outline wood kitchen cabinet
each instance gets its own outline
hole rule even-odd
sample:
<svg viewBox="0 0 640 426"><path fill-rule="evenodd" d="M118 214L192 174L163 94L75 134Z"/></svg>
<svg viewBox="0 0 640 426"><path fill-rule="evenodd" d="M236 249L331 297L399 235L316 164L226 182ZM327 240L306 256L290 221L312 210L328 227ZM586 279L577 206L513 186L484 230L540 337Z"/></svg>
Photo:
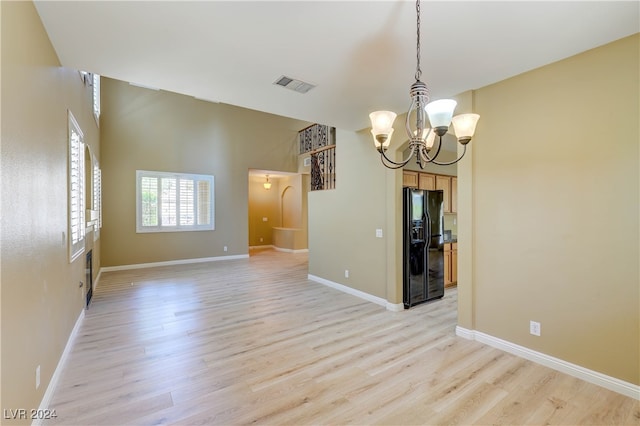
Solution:
<svg viewBox="0 0 640 426"><path fill-rule="evenodd" d="M457 243L444 243L444 283L445 287L449 287L457 284Z"/></svg>
<svg viewBox="0 0 640 426"><path fill-rule="evenodd" d="M446 288L452 284L451 263L451 243L445 243L444 246L444 284Z"/></svg>
<svg viewBox="0 0 640 426"><path fill-rule="evenodd" d="M418 172L410 171L403 171L403 187L408 187L417 188L418 186L418 177L419 173Z"/></svg>
<svg viewBox="0 0 640 426"><path fill-rule="evenodd" d="M443 190L443 197L444 213L451 213L451 176L446 176L436 175L436 190Z"/></svg>
<svg viewBox="0 0 640 426"><path fill-rule="evenodd" d="M451 277L452 283L457 284L457 263L458 265L457 256L457 242L453 243L452 242L451 267Z"/></svg>
<svg viewBox="0 0 640 426"><path fill-rule="evenodd" d="M408 170L403 170L403 187L419 188L425 190L443 190L443 209L444 213L457 213L457 177L453 176L440 175Z"/></svg>
<svg viewBox="0 0 640 426"><path fill-rule="evenodd" d="M423 173L419 173L418 180L418 187L419 189L428 190L435 190L436 188L436 175Z"/></svg>

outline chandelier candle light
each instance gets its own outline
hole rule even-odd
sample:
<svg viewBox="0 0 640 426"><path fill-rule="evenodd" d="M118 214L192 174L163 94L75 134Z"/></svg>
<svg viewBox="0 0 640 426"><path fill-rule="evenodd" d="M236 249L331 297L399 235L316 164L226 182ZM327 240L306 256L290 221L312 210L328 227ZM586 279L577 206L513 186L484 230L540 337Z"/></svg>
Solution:
<svg viewBox="0 0 640 426"><path fill-rule="evenodd" d="M272 185L270 181L269 180L269 176L267 173L266 177L266 181L263 184L264 189L269 191Z"/></svg>
<svg viewBox="0 0 640 426"><path fill-rule="evenodd" d="M385 152L390 145L396 113L389 111L379 111L373 112L369 115L372 126L372 132L375 146L381 155L381 161L387 168L396 169L404 167L416 154L416 163L423 169L427 163L433 163L439 165L449 165L457 163L466 153L466 146L473 137L479 114L461 114L453 117L453 113L457 103L450 99L445 99L429 102L429 90L426 84L420 81L421 74L420 61L420 0L416 0L417 28L417 38L416 53L417 63L415 77L416 81L410 87L411 104L406 119L406 129L409 140L410 154L408 158L399 162L393 161L386 156ZM463 152L456 160L448 162L440 162L436 160L442 147L442 136L446 134L452 122L458 142L463 146ZM438 138L437 150L431 154L437 134ZM427 125L426 120L427 116L431 127ZM413 117L413 127L410 125Z"/></svg>

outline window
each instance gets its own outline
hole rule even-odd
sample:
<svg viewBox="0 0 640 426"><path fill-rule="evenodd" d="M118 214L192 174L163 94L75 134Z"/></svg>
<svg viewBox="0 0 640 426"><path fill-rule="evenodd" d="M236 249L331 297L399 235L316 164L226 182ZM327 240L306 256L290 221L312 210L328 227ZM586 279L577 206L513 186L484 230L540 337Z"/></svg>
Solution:
<svg viewBox="0 0 640 426"><path fill-rule="evenodd" d="M92 77L93 95L93 111L96 122L99 127L99 120L101 111L100 84L100 75L94 73Z"/></svg>
<svg viewBox="0 0 640 426"><path fill-rule="evenodd" d="M165 232L214 230L214 177L209 175L183 174L137 170L136 175L136 232L140 233L149 232Z"/></svg>
<svg viewBox="0 0 640 426"><path fill-rule="evenodd" d="M85 155L84 151L83 134L77 122L70 111L68 112L69 140L68 185L68 203L69 211L68 215L69 253L70 262L84 252L85 222L85 200L84 183L85 178L84 161Z"/></svg>
<svg viewBox="0 0 640 426"><path fill-rule="evenodd" d="M99 240L100 233L100 229L102 226L102 187L101 170L98 163L94 160L93 187L93 201L92 210L97 214L97 218L90 218L94 220L93 224L94 226L94 241Z"/></svg>

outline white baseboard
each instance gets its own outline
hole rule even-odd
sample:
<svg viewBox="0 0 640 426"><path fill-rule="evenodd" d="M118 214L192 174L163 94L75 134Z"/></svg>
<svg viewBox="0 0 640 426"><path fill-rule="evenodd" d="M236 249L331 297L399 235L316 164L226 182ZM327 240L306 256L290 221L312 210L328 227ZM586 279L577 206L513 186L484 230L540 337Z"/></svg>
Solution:
<svg viewBox="0 0 640 426"><path fill-rule="evenodd" d="M93 291L96 291L97 287L98 287L99 281L101 277L102 270L101 268L98 272L98 273L94 282L93 283Z"/></svg>
<svg viewBox="0 0 640 426"><path fill-rule="evenodd" d="M475 340L475 332L471 330L458 326L457 325L455 330L457 336L462 337L468 340Z"/></svg>
<svg viewBox="0 0 640 426"><path fill-rule="evenodd" d="M186 259L179 260L158 262L139 264L134 264L117 266L107 267L101 267L100 272L106 272L148 268L162 266L170 266L175 265L199 263L228 260L245 259L249 257L248 253L240 255L234 255L204 258Z"/></svg>
<svg viewBox="0 0 640 426"><path fill-rule="evenodd" d="M405 310L404 303L398 303L394 304L390 302L386 301L386 309L390 311L398 312L403 311Z"/></svg>
<svg viewBox="0 0 640 426"><path fill-rule="evenodd" d="M566 361L501 339L478 331L466 329L456 325L456 335L471 340L475 340L537 363L597 385L640 401L640 386L603 374Z"/></svg>
<svg viewBox="0 0 640 426"><path fill-rule="evenodd" d="M338 290L343 292L382 306L391 311L404 311L404 306L402 303L398 304L393 304L384 299L359 290L313 275L308 274L308 279Z"/></svg>
<svg viewBox="0 0 640 426"><path fill-rule="evenodd" d="M65 347L45 392L39 407L39 411L43 411L48 409L62 371L72 348L76 337L85 315L85 309L82 309L70 334ZM37 418L33 420L32 425L38 425L42 424L43 419Z"/></svg>
<svg viewBox="0 0 640 426"><path fill-rule="evenodd" d="M263 249L272 248L275 246L271 245L259 245L257 246L249 246L249 249Z"/></svg>
<svg viewBox="0 0 640 426"><path fill-rule="evenodd" d="M304 253L308 252L308 249L290 249L273 246L273 248L277 251L281 252L294 253Z"/></svg>

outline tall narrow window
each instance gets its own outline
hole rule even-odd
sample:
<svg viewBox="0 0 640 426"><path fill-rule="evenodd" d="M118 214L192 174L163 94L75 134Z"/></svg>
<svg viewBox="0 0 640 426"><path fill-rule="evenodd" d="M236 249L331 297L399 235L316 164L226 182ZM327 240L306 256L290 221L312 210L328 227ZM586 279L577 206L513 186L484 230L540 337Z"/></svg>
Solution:
<svg viewBox="0 0 640 426"><path fill-rule="evenodd" d="M100 229L102 226L102 187L101 170L97 161L94 161L93 186L93 210L97 213L97 218L95 218L94 227L94 240L98 240L100 233Z"/></svg>
<svg viewBox="0 0 640 426"><path fill-rule="evenodd" d="M136 229L137 233L152 232L168 232L210 230L215 229L213 200L214 180L213 176L207 175L185 174L146 171L137 170L136 175L136 196L137 200L136 215Z"/></svg>
<svg viewBox="0 0 640 426"><path fill-rule="evenodd" d="M99 122L101 110L100 84L100 75L96 74L92 74L93 98L93 111L96 122L99 127Z"/></svg>
<svg viewBox="0 0 640 426"><path fill-rule="evenodd" d="M69 254L70 262L84 252L85 222L85 215L84 188L85 182L83 134L77 122L69 110L68 116L69 146L68 177L68 214Z"/></svg>

